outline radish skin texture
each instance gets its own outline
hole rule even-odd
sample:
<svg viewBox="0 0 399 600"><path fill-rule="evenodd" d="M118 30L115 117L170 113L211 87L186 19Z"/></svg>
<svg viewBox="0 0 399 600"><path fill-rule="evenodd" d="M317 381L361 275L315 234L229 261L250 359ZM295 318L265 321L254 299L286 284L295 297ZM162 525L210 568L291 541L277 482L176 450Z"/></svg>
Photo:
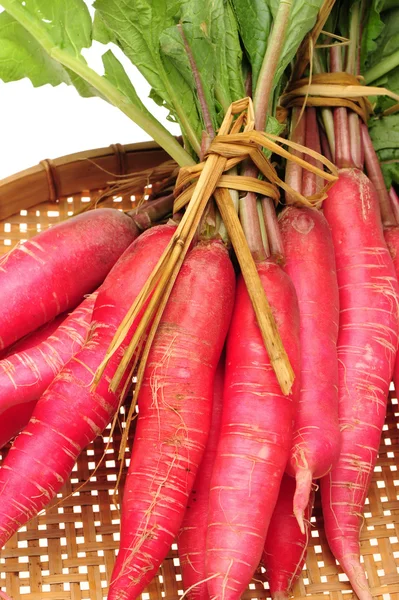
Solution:
<svg viewBox="0 0 399 600"><path fill-rule="evenodd" d="M384 229L384 235L387 246L391 256L397 278L399 282L399 227L389 227ZM397 351L393 375L393 379L396 392L399 392L399 354Z"/></svg>
<svg viewBox="0 0 399 600"><path fill-rule="evenodd" d="M312 490L309 496L309 501L304 513L305 527L305 533L301 532L293 510L293 502L295 490L295 480L285 474L282 480L278 499L270 523L263 553L262 561L266 571L266 579L269 583L270 593L273 600L285 600L289 598L293 588L300 575L305 562L307 548L310 535L310 522L314 501L314 491Z"/></svg>
<svg viewBox="0 0 399 600"><path fill-rule="evenodd" d="M0 361L0 448L4 445L27 425L38 400L68 360L81 349L86 341L90 325L95 299L95 293L80 304L63 322L55 332L38 345L20 352Z"/></svg>
<svg viewBox="0 0 399 600"><path fill-rule="evenodd" d="M277 326L290 361L296 375L291 396L283 395L269 360L243 278L239 276L232 320L227 341L226 369L221 433L211 483L208 524L206 565L209 597L213 600L238 600L246 589L260 561L269 524L278 495L281 481L291 449L293 424L300 383L299 311L294 286L286 273L273 260L258 263L258 271L276 320Z"/></svg>
<svg viewBox="0 0 399 600"><path fill-rule="evenodd" d="M77 306L85 294L93 292L102 282L114 264L139 233L131 218L118 210L104 208L83 213L56 225L14 248L0 260L0 303L2 308L0 316L0 351L61 313Z"/></svg>
<svg viewBox="0 0 399 600"><path fill-rule="evenodd" d="M392 376L398 341L398 285L392 261L384 239L377 195L372 184L361 171L353 168L340 170L338 180L330 190L323 206L325 216L331 227L335 251L340 301L340 322L338 343L339 387L339 419L341 431L341 453L338 461L329 474L321 480L322 503L326 535L331 550L350 580L353 589L360 600L371 600L371 595L360 559L359 533L363 522L362 512L376 461L385 414L389 387Z"/></svg>
<svg viewBox="0 0 399 600"><path fill-rule="evenodd" d="M91 391L94 373L102 361L117 329L134 299L140 291L167 245L176 228L169 226L160 226L151 229L141 235L125 252L116 264L101 287L94 307L91 327L86 344L63 368L37 403L30 422L16 439L0 469L0 548L16 530L39 512L58 492L68 477L80 452L106 427L118 407L125 379L116 393L109 392L109 382L132 335L135 325L108 365L95 391Z"/></svg>
<svg viewBox="0 0 399 600"><path fill-rule="evenodd" d="M193 488L191 492L183 522L178 537L178 550L184 590L192 589L187 593L186 600L209 600L206 580L205 558L210 484L220 432L222 412L224 377L224 357L222 356L215 375L211 424L208 440L202 461L197 474Z"/></svg>
<svg viewBox="0 0 399 600"><path fill-rule="evenodd" d="M22 352L39 345L53 334L65 320L68 316L68 313L62 313L50 321L31 333L17 341L17 342L0 353L0 359L6 358L14 354Z"/></svg>
<svg viewBox="0 0 399 600"><path fill-rule="evenodd" d="M340 433L338 419L338 369L337 346L339 315L339 297L333 244L330 228L322 213L313 209L289 207L283 212L279 222L283 241L286 261L285 268L296 289L300 313L301 373L301 386L291 454L286 471L296 479L296 490L293 507L303 534L304 532L303 514L308 505L313 479L320 478L327 474L338 459L340 448Z"/></svg>
<svg viewBox="0 0 399 600"><path fill-rule="evenodd" d="M235 274L226 249L219 240L199 243L186 257L164 312L150 352L138 401L139 413L131 460L124 490L122 508L120 548L111 578L108 600L132 600L137 598L156 573L180 529L189 497L207 442L210 426L215 374L229 326L234 300Z"/></svg>

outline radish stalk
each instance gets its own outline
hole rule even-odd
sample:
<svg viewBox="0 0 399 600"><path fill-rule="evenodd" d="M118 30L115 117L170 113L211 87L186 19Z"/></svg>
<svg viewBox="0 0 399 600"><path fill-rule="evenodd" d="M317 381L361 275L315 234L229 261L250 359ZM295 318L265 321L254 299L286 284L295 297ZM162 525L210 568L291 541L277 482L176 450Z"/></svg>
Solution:
<svg viewBox="0 0 399 600"><path fill-rule="evenodd" d="M302 112L299 107L294 107L292 110L290 139L298 144L305 145L306 117L306 112ZM285 182L295 190L302 193L302 166L293 161L286 161L285 178ZM294 155L303 158L303 156L298 152L294 150L289 150ZM289 204L293 203L293 199L287 194L286 202Z"/></svg>
<svg viewBox="0 0 399 600"><path fill-rule="evenodd" d="M327 153L323 152L326 157L333 162L335 161L331 157L331 156L335 157L335 145L334 122L334 118L332 109L325 107L320 110L325 131L325 135L327 136L329 147L329 152ZM315 48L313 55L313 69L315 73L323 73L324 71L323 65L319 54L319 50Z"/></svg>
<svg viewBox="0 0 399 600"><path fill-rule="evenodd" d="M349 35L350 42L349 43L346 67L346 72L356 75L358 74L358 56L360 44L361 15L360 4L359 0L351 6L350 30ZM348 117L349 132L352 158L352 165L361 170L363 169L364 159L364 154L361 142L360 123L359 116L350 110Z"/></svg>
<svg viewBox="0 0 399 600"><path fill-rule="evenodd" d="M274 203L272 199L268 197L263 197L261 201L264 222L266 227L267 236L270 246L270 255L278 262L283 262L284 258L284 249Z"/></svg>
<svg viewBox="0 0 399 600"><path fill-rule="evenodd" d="M397 224L399 224L399 198L393 186L391 186L389 192L389 196L391 203L392 209L394 213L395 219Z"/></svg>
<svg viewBox="0 0 399 600"><path fill-rule="evenodd" d="M292 4L292 0L280 0L270 36L269 37L266 51L259 74L258 80L254 96L255 124L255 128L260 131L265 131L267 114L272 92L274 79L274 74L276 70L284 43Z"/></svg>
<svg viewBox="0 0 399 600"><path fill-rule="evenodd" d="M315 108L310 107L306 109L306 130L305 145L309 148L321 153L321 149L316 112ZM302 181L302 193L306 196L311 196L320 190L323 186L324 182L322 178L307 170L303 170ZM311 156L305 154L304 158L311 164L316 166L322 170L322 164Z"/></svg>
<svg viewBox="0 0 399 600"><path fill-rule="evenodd" d="M370 68L364 75L365 83L368 85L387 74L392 70L399 66L399 49L390 55L384 58L376 65Z"/></svg>
<svg viewBox="0 0 399 600"><path fill-rule="evenodd" d="M195 82L199 103L200 101L201 110L204 121L206 132L211 140L215 137L215 132L213 127L209 109L206 100L202 83L201 76L199 72L189 44L182 25L180 22L177 26L183 41L184 47L188 57L191 69Z"/></svg>
<svg viewBox="0 0 399 600"><path fill-rule="evenodd" d="M340 168L352 166L351 144L348 118L348 114L345 107L338 107L333 110L334 120L335 152L335 165ZM341 72L343 69L342 62L341 47L337 45L333 45L330 49L330 64L331 72Z"/></svg>
<svg viewBox="0 0 399 600"><path fill-rule="evenodd" d="M375 151L366 124L361 124L361 138L362 146L364 149L366 168L368 177L374 185L379 199L379 203L383 226L390 226L397 225L397 223L388 192L386 188L385 183L377 155Z"/></svg>

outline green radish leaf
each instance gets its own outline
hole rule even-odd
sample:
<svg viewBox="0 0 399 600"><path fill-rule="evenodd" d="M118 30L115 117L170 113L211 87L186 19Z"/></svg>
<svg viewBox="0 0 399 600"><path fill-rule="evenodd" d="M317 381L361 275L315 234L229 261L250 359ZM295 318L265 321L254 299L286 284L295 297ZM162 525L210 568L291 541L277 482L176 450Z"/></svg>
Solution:
<svg viewBox="0 0 399 600"><path fill-rule="evenodd" d="M199 73L206 102L210 115L214 129L216 129L220 123L218 123L215 105L215 83L220 72L216 65L217 62L216 53L217 46L212 42L214 31L223 28L223 7L220 0L207 1L203 2L187 2L182 5L181 19L181 23Z"/></svg>
<svg viewBox="0 0 399 600"><path fill-rule="evenodd" d="M192 95L195 99L198 113L201 117L201 127L204 128L201 108L198 97L196 85L192 69L182 35L182 30L188 44L200 78L205 100L214 130L218 126L214 95L215 73L215 48L208 34L206 4L197 4L187 1L182 7L180 25L169 28L161 34L160 43L163 58L167 56L190 87Z"/></svg>
<svg viewBox="0 0 399 600"><path fill-rule="evenodd" d="M0 78L5 82L16 81L28 77L34 86L38 87L49 83L54 86L64 83L69 83L69 78L64 67L51 58L38 42L10 15L6 12L0 13Z"/></svg>
<svg viewBox="0 0 399 600"><path fill-rule="evenodd" d="M255 90L258 77L266 50L268 38L272 22L272 17L269 0L230 0L238 23L239 30L252 70L252 89Z"/></svg>
<svg viewBox="0 0 399 600"><path fill-rule="evenodd" d="M285 129L287 125L280 123L274 116L268 115L266 123L266 132L278 136L280 136ZM265 155L269 158L271 157L272 153L269 149L264 149L263 151Z"/></svg>
<svg viewBox="0 0 399 600"><path fill-rule="evenodd" d="M373 43L375 47L373 52L368 54L364 62L366 81L376 85L382 86L388 88L395 93L399 93L399 7L382 13L381 18L382 29L379 35ZM395 101L385 97L379 97L376 101L376 108L377 112L383 110L395 104Z"/></svg>
<svg viewBox="0 0 399 600"><path fill-rule="evenodd" d="M111 42L115 42L115 40L111 30L107 26L100 14L99 11L95 11L93 23L93 39L105 45Z"/></svg>
<svg viewBox="0 0 399 600"><path fill-rule="evenodd" d="M383 30L384 28L384 24L380 16L384 4L383 0L372 0L372 2L367 3L366 13L364 23L361 44L361 72L368 66L370 56L378 47L376 40Z"/></svg>
<svg viewBox="0 0 399 600"><path fill-rule="evenodd" d="M176 1L156 0L152 2L145 0L134 0L128 3L122 3L117 0L96 0L94 6L101 19L119 45L132 62L141 72L150 84L164 100L169 101L168 93L165 87L165 76L159 48L159 40L163 30L175 24L180 12L180 2Z"/></svg>
<svg viewBox="0 0 399 600"><path fill-rule="evenodd" d="M380 15L379 26L374 31L378 31L378 35L373 38L375 39L368 38L368 42L368 46L362 48L364 54L366 51L367 56L363 56L364 64L364 68L368 70L381 62L381 60L391 55L397 51L399 43L399 8L385 12ZM366 27L368 27L367 32L369 35L371 31L369 20ZM367 39L365 34L362 39Z"/></svg>
<svg viewBox="0 0 399 600"><path fill-rule="evenodd" d="M35 88L48 84L56 86L62 83L74 86L82 97L90 97L97 94L96 90L80 77L53 59L38 41L8 13L5 11L0 14L0 79L6 82L15 81L25 78L29 78Z"/></svg>
<svg viewBox="0 0 399 600"><path fill-rule="evenodd" d="M223 77L227 67L230 94L231 100L234 101L238 100L245 96L245 90L244 81L242 73L242 52L240 44L236 19L230 3L226 2L224 6L224 29L218 29L219 37L213 36L213 39L218 49L224 48L226 52L217 52L217 56L220 56L220 63L217 63L218 72L217 75L217 81L219 81L219 76ZM224 35L223 39L219 33L224 30Z"/></svg>
<svg viewBox="0 0 399 600"><path fill-rule="evenodd" d="M92 22L88 8L83 0L31 0L24 2L17 0L8 0L2 4L8 12L13 12L9 9L15 8L23 12L25 20L35 27L35 36L50 54L53 47L57 46L77 58L81 58L81 50L91 46Z"/></svg>
<svg viewBox="0 0 399 600"><path fill-rule="evenodd" d="M386 23L384 12L395 8L399 8L399 0L373 0L370 2L366 2L366 12L363 27L361 49L361 72L367 69L372 63L376 64L375 56L373 60L373 55L379 48L383 42Z"/></svg>
<svg viewBox="0 0 399 600"><path fill-rule="evenodd" d="M160 144L180 164L192 164L193 160L166 128L158 122L139 100L132 87L128 85L128 79L120 63L109 55L105 57L107 71L105 76L100 75L88 66L81 52L83 48L89 47L92 42L92 23L89 11L84 0L0 0L6 12L1 18L0 23L3 27L0 31L0 44L1 68L2 77L7 80L16 79L26 76L31 77L35 85L66 83L74 85L81 95L88 96L95 94L116 106ZM168 1L168 7L174 4Z"/></svg>
<svg viewBox="0 0 399 600"><path fill-rule="evenodd" d="M399 184L399 114L396 114L374 120L369 123L369 130L372 141L381 165L382 170L387 188L389 189L392 183Z"/></svg>
<svg viewBox="0 0 399 600"><path fill-rule="evenodd" d="M149 111L145 108L137 94L135 89L132 84L121 63L115 56L111 50L108 50L102 57L105 72L104 77L130 101L143 111L150 115Z"/></svg>
<svg viewBox="0 0 399 600"><path fill-rule="evenodd" d="M174 26L164 31L161 36L160 42L164 64L167 71L173 67L176 69L180 76L184 78L190 89L190 95L186 101L189 108L190 99L195 98L195 106L193 102L191 108L193 112L192 118L201 121L201 129L204 129L200 105L198 100L196 84L181 34L177 26ZM213 97L209 98L209 88L203 88L208 91L207 102L211 101L210 108L212 112L214 126L216 126L216 115L213 101ZM197 67L201 65L201 61L196 60ZM201 81L206 82L203 76Z"/></svg>
<svg viewBox="0 0 399 600"><path fill-rule="evenodd" d="M154 90L152 97L162 98L162 104L170 110L178 121L193 145L199 150L199 142L202 125L195 104L195 99L187 82L174 65L172 61L162 55L159 41L163 32L177 23L179 19L183 0L133 0L128 3L122 3L117 0L96 0L94 6L117 44L131 61L140 71Z"/></svg>

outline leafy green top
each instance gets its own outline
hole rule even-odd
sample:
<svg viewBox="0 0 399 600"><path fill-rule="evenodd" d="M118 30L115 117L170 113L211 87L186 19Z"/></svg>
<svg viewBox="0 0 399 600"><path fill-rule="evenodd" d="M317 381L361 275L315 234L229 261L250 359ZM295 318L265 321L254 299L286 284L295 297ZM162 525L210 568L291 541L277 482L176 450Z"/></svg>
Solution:
<svg viewBox="0 0 399 600"><path fill-rule="evenodd" d="M163 146L180 165L191 164L200 154L202 132L205 128L204 110L208 115L214 131L218 128L230 103L244 96L247 75L252 74L252 90L256 89L270 34L279 4L288 0L116 0L96 0L93 22L84 0L0 0L6 12L0 13L0 78L10 82L27 76L35 86L67 84L74 85L82 96L97 95L118 107ZM185 142L185 150L152 115L137 94L122 65L110 48L103 53L104 74L100 75L89 67L82 54L82 49L90 47L94 39L103 44L116 44L144 76L151 86L151 98L169 111L169 119L179 122ZM293 59L300 43L315 22L322 0L292 0L292 10L284 45L276 71L265 75L272 78L275 89L288 65ZM198 77L194 78L193 63ZM202 90L197 89L199 80Z"/></svg>

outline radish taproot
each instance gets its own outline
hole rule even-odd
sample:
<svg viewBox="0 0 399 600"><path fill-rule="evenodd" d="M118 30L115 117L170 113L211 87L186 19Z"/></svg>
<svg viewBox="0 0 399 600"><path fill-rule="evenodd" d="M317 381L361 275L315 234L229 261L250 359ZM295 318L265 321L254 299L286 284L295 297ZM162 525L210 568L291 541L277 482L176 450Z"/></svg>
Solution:
<svg viewBox="0 0 399 600"><path fill-rule="evenodd" d="M270 259L257 265L262 284L267 293L280 334L296 376L291 396L283 396L268 357L242 276L238 280L234 311L227 341L225 383L221 432L212 477L210 494L206 560L209 596L213 599L236 600L246 589L260 561L270 520L278 496L280 484L288 459L292 441L293 423L300 382L299 311L295 289L289 277L275 261Z"/></svg>
<svg viewBox="0 0 399 600"><path fill-rule="evenodd" d="M301 368L301 386L291 454L286 471L296 479L296 492L294 498L294 513L304 534L303 514L309 502L312 480L326 475L338 459L340 447L340 435L338 419L338 370L337 347L339 312L338 288L333 245L330 228L322 213L314 209L289 207L283 211L279 221L283 242L286 262L284 267L293 282L297 293L300 313Z"/></svg>
<svg viewBox="0 0 399 600"><path fill-rule="evenodd" d="M293 510L293 503L295 491L295 480L289 476L285 474L282 480L278 499L270 523L263 553L262 562L266 570L266 578L268 582L272 600L286 600L290 597L292 590L302 571L305 560L308 543L310 536L310 520L313 508L314 498L314 491L312 490L309 496L309 500L304 512L305 532L301 532Z"/></svg>
<svg viewBox="0 0 399 600"><path fill-rule="evenodd" d="M82 300L84 295L93 291L100 285L112 267L124 251L140 232L132 219L118 210L105 208L86 212L60 223L17 246L0 259L0 302L2 307L0 319L0 350L4 349L20 338L33 331L62 312L75 307Z"/></svg>
<svg viewBox="0 0 399 600"><path fill-rule="evenodd" d="M178 537L178 550L182 576L183 586L187 594L187 600L209 600L206 578L205 559L210 485L218 441L220 432L222 409L224 378L224 359L223 354L215 374L212 414L209 436L202 461L197 474L194 485L189 498L185 515Z"/></svg>
<svg viewBox="0 0 399 600"><path fill-rule="evenodd" d="M52 334L39 344L14 354L0 361L0 448L27 425L38 400L68 360L82 348L88 335L95 299L95 293L85 299L62 323Z"/></svg>
<svg viewBox="0 0 399 600"><path fill-rule="evenodd" d="M329 474L321 480L322 503L326 535L331 550L347 575L355 592L360 600L371 600L371 595L360 559L359 535L362 524L362 513L377 456L386 410L387 399L398 343L398 284L392 262L384 238L375 188L362 172L354 168L340 169L339 179L329 192L323 206L325 216L331 227L336 259L340 304L340 321L338 343L339 379L339 420L341 432L341 453L338 461Z"/></svg>
<svg viewBox="0 0 399 600"><path fill-rule="evenodd" d="M234 271L226 249L218 240L199 243L187 256L183 264L162 317L148 357L142 386L138 398L139 413L130 464L124 490L122 510L120 548L110 582L108 600L131 600L136 599L155 574L178 532L182 522L190 493L206 446L210 425L214 377L229 325L233 306L235 281Z"/></svg>
<svg viewBox="0 0 399 600"><path fill-rule="evenodd" d="M63 368L40 399L27 426L16 439L0 469L0 548L16 530L39 512L59 491L70 473L79 454L106 426L117 409L125 381L121 383L116 393L109 391L109 382L130 339L129 335L109 363L95 391L91 391L94 373L102 361L116 331L133 300L141 290L173 234L175 227L164 225L148 230L130 245L116 264L101 287L94 307L91 327L86 344ZM135 323L130 331L132 336Z"/></svg>

